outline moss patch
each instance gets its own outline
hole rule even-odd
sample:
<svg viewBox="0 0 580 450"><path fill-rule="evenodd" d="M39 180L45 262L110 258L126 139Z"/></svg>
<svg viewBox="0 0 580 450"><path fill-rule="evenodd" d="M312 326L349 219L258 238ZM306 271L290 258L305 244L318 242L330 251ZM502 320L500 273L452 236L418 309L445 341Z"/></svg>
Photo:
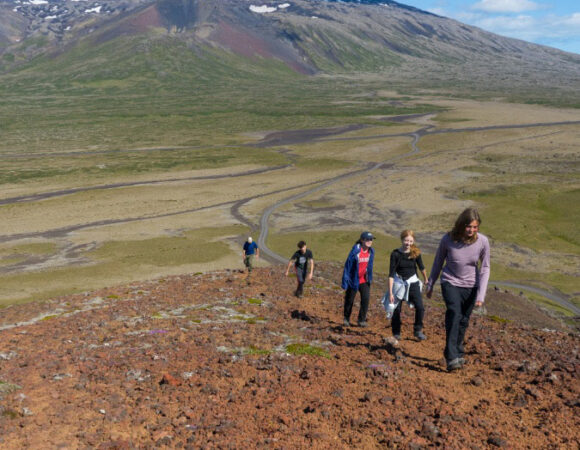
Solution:
<svg viewBox="0 0 580 450"><path fill-rule="evenodd" d="M294 355L306 355L317 356L326 358L330 358L330 354L324 349L307 344L297 343L286 346L287 353Z"/></svg>

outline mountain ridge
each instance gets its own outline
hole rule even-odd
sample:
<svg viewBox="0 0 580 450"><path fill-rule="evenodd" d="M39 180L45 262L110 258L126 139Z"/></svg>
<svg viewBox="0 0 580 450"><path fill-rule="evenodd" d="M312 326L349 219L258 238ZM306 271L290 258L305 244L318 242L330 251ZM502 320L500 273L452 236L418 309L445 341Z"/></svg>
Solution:
<svg viewBox="0 0 580 450"><path fill-rule="evenodd" d="M353 75L363 73L386 78L401 84L430 85L434 88L465 85L465 89L479 87L530 92L550 90L576 91L580 77L580 56L498 35L395 2L354 2L298 0L286 3L276 2L252 10L253 2L190 0L179 2L171 0L108 0L104 2L85 2L38 0L39 4L22 3L10 10L12 3L4 0L0 5L0 70L10 72L38 60L40 56L55 58L84 42L89 45L100 45L123 36L136 36L141 40L169 38L183 42L190 51L195 52L205 49L220 49L253 61L262 59L281 62L300 74Z"/></svg>

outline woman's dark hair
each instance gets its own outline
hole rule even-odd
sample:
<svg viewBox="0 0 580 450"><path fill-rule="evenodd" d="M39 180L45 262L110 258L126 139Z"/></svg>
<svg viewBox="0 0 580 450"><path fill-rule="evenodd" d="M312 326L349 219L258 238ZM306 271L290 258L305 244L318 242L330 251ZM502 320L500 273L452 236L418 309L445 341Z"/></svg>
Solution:
<svg viewBox="0 0 580 450"><path fill-rule="evenodd" d="M467 244L471 244L477 240L477 232L471 238L465 239L465 229L472 221L477 221L478 225L482 224L480 216L478 212L475 208L467 208L460 214L456 220L453 228L450 232L450 235L453 241L457 242L462 241Z"/></svg>
<svg viewBox="0 0 580 450"><path fill-rule="evenodd" d="M302 240L297 243L297 247L300 249L304 247L306 244L306 242Z"/></svg>

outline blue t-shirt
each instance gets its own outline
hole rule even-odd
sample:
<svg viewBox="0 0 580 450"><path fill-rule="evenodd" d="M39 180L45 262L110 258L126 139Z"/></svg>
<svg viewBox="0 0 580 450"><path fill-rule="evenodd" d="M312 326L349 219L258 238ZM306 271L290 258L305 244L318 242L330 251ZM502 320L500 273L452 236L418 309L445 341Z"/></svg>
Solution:
<svg viewBox="0 0 580 450"><path fill-rule="evenodd" d="M254 242L251 243L245 242L243 248L244 251L246 256L249 255L253 255L258 247L256 243Z"/></svg>

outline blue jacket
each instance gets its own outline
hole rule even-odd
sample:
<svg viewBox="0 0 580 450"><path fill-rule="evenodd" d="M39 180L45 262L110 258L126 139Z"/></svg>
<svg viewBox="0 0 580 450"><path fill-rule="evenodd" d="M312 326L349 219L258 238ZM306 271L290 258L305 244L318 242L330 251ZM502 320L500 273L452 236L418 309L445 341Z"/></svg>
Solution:
<svg viewBox="0 0 580 450"><path fill-rule="evenodd" d="M352 248L344 265L342 281L342 288L345 289L349 288L354 289L358 289L359 285L359 262L358 257L361 247L361 243L356 243ZM371 246L369 260L367 267L366 279L369 284L372 282L372 277L374 254L374 250Z"/></svg>

